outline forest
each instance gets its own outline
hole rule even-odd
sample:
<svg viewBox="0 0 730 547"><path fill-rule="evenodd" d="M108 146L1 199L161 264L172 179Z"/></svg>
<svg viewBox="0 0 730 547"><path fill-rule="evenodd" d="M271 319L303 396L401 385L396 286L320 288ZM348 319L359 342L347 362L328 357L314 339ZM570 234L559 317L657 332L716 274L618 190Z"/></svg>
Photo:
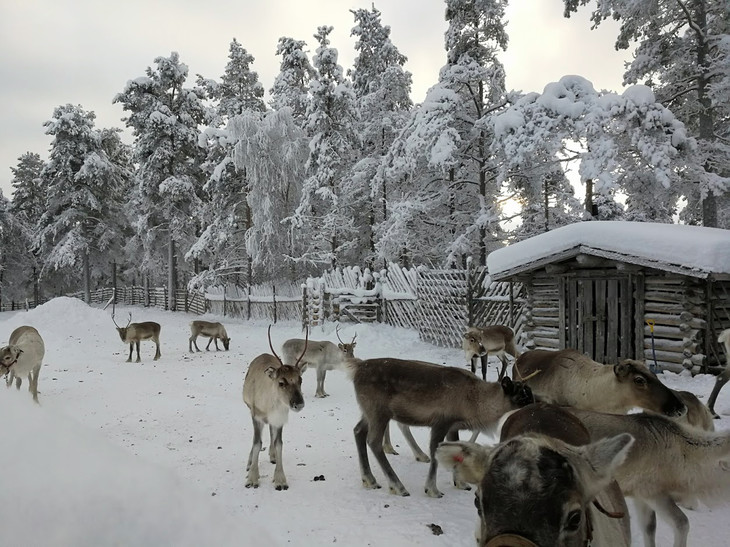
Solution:
<svg viewBox="0 0 730 547"><path fill-rule="evenodd" d="M628 220L730 228L730 9L726 0L659 1L639 0L564 0L565 16L590 8L594 26L609 18L621 22L615 48L636 50L625 71L623 92L599 91L585 78L567 75L536 93L507 90L500 54L508 48L504 0L445 0L445 63L422 103L413 104L408 59L400 52L377 8L352 10L356 53L353 67L341 67L328 25L319 27L311 43L285 36L278 39L279 75L265 86L254 69L255 59L235 37L231 40L224 72L218 79L193 74L176 52L155 58L142 74L133 74L113 99L126 113L121 121L134 138L124 143L120 127L96 128L94 112L74 103L58 105L44 126L53 140L46 158L31 150L21 155L12 170L13 199L0 195L0 299L23 299L37 291L47 297L109 285L113 274L126 283L201 288L224 284L249 285L285 279L299 280L327 269L350 265L379 269L392 261L407 266L461 267L470 258L482 266L491 250L570 223L595 220ZM578 165L578 180L565 174L568 162Z"/></svg>

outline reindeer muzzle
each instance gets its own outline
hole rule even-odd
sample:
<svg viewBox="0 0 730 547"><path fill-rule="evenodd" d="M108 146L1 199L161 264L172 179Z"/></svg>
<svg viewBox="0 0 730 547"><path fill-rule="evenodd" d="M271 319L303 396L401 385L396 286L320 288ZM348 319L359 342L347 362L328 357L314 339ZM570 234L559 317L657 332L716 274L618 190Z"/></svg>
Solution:
<svg viewBox="0 0 730 547"><path fill-rule="evenodd" d="M516 534L501 534L494 537L486 543L485 547L540 547L536 544L528 539Z"/></svg>

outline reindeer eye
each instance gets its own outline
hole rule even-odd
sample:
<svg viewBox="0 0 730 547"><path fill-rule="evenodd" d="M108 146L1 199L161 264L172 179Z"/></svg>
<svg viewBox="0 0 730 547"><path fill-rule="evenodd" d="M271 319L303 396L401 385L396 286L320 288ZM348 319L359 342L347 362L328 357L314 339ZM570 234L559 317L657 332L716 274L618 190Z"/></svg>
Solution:
<svg viewBox="0 0 730 547"><path fill-rule="evenodd" d="M284 380L279 380L279 382L278 382L280 387L285 387L286 385L286 381Z"/></svg>
<svg viewBox="0 0 730 547"><path fill-rule="evenodd" d="M574 532L578 530L581 524L582 520L582 514L580 510L572 510L569 514L566 520L565 527L564 527L566 531Z"/></svg>
<svg viewBox="0 0 730 547"><path fill-rule="evenodd" d="M642 376L635 376L634 378L634 382L637 386L642 387L646 386L647 383L646 379Z"/></svg>

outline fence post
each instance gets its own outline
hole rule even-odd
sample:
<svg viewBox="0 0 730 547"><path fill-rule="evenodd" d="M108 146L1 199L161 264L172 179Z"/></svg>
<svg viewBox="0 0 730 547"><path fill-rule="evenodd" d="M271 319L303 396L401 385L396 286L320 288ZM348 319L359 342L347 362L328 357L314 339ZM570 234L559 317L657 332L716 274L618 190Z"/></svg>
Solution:
<svg viewBox="0 0 730 547"><path fill-rule="evenodd" d="M272 285L273 295L273 321L275 325L277 322L277 317L276 296L276 290L275 285Z"/></svg>
<svg viewBox="0 0 730 547"><path fill-rule="evenodd" d="M247 320L251 319L251 284L247 285Z"/></svg>
<svg viewBox="0 0 730 547"><path fill-rule="evenodd" d="M467 292L466 296L467 302L467 320L468 322L467 327L472 327L474 324L474 292L473 288L472 261L470 256L467 260L466 269Z"/></svg>
<svg viewBox="0 0 730 547"><path fill-rule="evenodd" d="M223 315L225 318L226 314L226 287L224 284L223 289Z"/></svg>
<svg viewBox="0 0 730 547"><path fill-rule="evenodd" d="M307 290L306 284L302 284L302 331L306 328L308 324L307 315L308 315Z"/></svg>

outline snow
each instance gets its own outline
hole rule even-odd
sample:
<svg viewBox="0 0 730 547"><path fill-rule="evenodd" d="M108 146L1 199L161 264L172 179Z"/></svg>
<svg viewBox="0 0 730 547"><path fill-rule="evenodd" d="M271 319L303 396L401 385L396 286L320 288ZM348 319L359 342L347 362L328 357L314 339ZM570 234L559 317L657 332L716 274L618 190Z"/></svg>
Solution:
<svg viewBox="0 0 730 547"><path fill-rule="evenodd" d="M721 273L730 273L730 230L685 225L642 222L604 221L591 221L571 224L508 246L490 253L487 259L488 272L493 276L579 246L622 254L629 263L632 257L662 262L704 272Z"/></svg>
<svg viewBox="0 0 730 547"><path fill-rule="evenodd" d="M402 454L388 458L412 495L405 498L362 488L352 430L360 416L348 376L336 370L326 376L327 399L314 399L315 373L309 370L304 376L305 409L291 414L284 432L284 465L290 489L276 492L270 482L274 470L264 452L260 458L262 481L259 489L245 489L245 464L252 442L250 414L242 401L241 390L246 367L256 355L269 351L265 323L202 315L203 319L222 320L231 338L231 351L188 353L189 322L199 316L153 309L118 307L115 313L122 318L132 311L134 321L154 320L162 324L160 361L151 361L154 349L151 342L142 342L142 363L125 363L128 349L120 340L110 319L110 310L103 311L71 298L57 298L29 312L0 313L0 339L5 340L16 326L33 324L45 338L46 356L39 380L40 406L33 403L24 383L20 391L0 389L0 411L4 417L0 463L3 470L0 521L3 545L86 546L111 545L231 545L456 546L472 547L476 516L472 493L453 489L450 475L441 470L437 479L444 498L430 499L422 492L428 466L414 460L396 428L391 433ZM407 357L463 367L463 351L434 347L419 340L416 332L385 325L344 326L340 333L344 340L358 332L356 355ZM687 513L690 519L689 545L724 546L730 530L725 507L701 508ZM692 391L705 400L715 382L712 376L664 373L663 380L672 388ZM274 324L271 337L276 349L286 338L302 336L298 323ZM335 324L314 328L311 338L336 341ZM721 392L716 409L724 416L730 415L730 387ZM658 545L671 544L671 532L664 521L658 521ZM427 430L414 427L414 435L425 449ZM432 535L430 523L441 525L443 536ZM372 457L373 471L384 485L383 475ZM730 429L728 418L716 422L717 429ZM496 360L489 371L491 381L497 377ZM634 530L635 545L642 545L639 532ZM492 442L493 438L482 436L480 442Z"/></svg>

